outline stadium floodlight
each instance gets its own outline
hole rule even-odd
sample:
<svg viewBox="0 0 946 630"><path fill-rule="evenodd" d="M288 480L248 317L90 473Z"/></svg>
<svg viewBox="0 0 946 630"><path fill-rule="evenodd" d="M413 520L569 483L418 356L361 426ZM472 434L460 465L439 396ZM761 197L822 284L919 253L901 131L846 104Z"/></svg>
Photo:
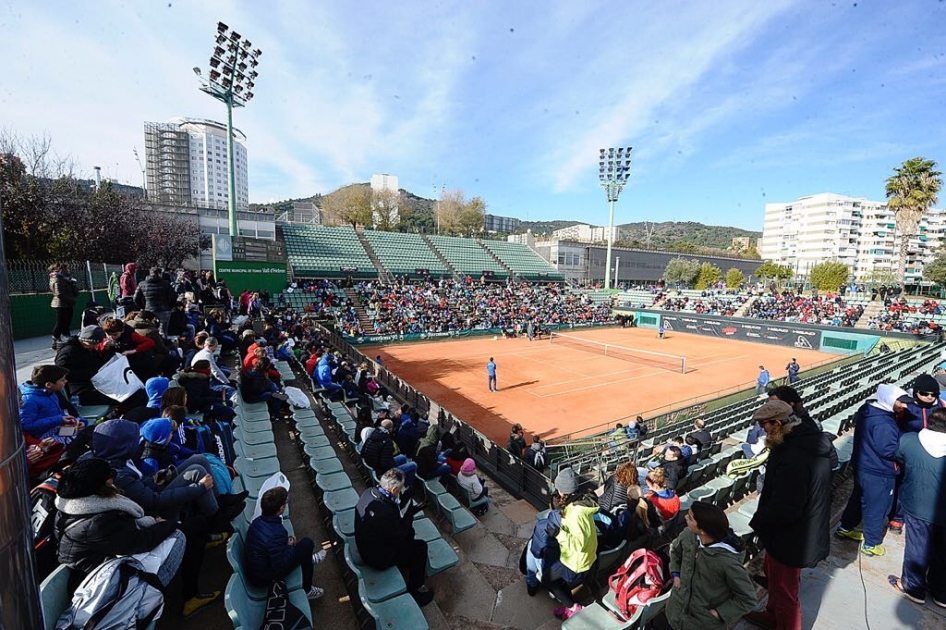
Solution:
<svg viewBox="0 0 946 630"><path fill-rule="evenodd" d="M218 21L212 54L209 63L210 71L206 76L202 75L199 68L194 69L201 81L200 90L225 104L227 109L227 140L228 186L229 193L228 202L229 230L231 237L239 235L237 217L234 146L233 117L232 111L234 107L244 107L254 96L255 79L259 75L255 70L262 52L259 48L253 49L251 43L239 33L230 30L229 25ZM247 73L249 67L255 68Z"/></svg>
<svg viewBox="0 0 946 630"><path fill-rule="evenodd" d="M602 188L605 190L609 204L609 220L607 242L605 280L604 284L605 288L611 288L611 260L614 237L614 205L630 176L631 153L632 147L602 149L599 153L599 177Z"/></svg>

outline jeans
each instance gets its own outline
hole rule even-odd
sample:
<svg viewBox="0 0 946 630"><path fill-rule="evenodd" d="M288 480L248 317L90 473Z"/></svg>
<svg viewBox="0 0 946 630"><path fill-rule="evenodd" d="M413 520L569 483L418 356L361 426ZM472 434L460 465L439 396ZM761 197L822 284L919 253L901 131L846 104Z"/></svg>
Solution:
<svg viewBox="0 0 946 630"><path fill-rule="evenodd" d="M929 523L906 514L904 523L905 535L904 556L901 577L903 589L915 597L924 598L927 592L938 602L946 603L946 526Z"/></svg>
<svg viewBox="0 0 946 630"><path fill-rule="evenodd" d="M158 320L160 333L163 337L167 337L167 328L171 313L171 311L158 311L154 313L157 320Z"/></svg>
<svg viewBox="0 0 946 630"><path fill-rule="evenodd" d="M219 381L211 380L209 387L212 391L220 393L222 397L229 401L232 399L236 392L235 388L227 384L220 383Z"/></svg>
<svg viewBox="0 0 946 630"><path fill-rule="evenodd" d="M301 570L302 576L302 586L303 592L308 593L312 586L313 562L312 557L315 547L314 543L310 538L306 537L297 541L293 549L293 555L287 575L298 566Z"/></svg>
<svg viewBox="0 0 946 630"><path fill-rule="evenodd" d="M394 457L394 461L395 467L404 472L406 478L405 482L407 486L412 486L415 482L416 477L417 463L410 461L405 455L401 454Z"/></svg>
<svg viewBox="0 0 946 630"><path fill-rule="evenodd" d="M531 549L527 546L526 553L526 567L527 571L526 576L526 582L528 586L536 587L540 585L543 577L543 565L542 560L536 557L532 554Z"/></svg>
<svg viewBox="0 0 946 630"><path fill-rule="evenodd" d="M494 375L489 375L488 378L488 385L489 391L498 391L497 381L497 377Z"/></svg>
<svg viewBox="0 0 946 630"><path fill-rule="evenodd" d="M159 568L156 574L159 581L166 587L168 586L180 567L184 554L186 543L186 539L182 531L176 530L168 537L176 540L168 556Z"/></svg>
<svg viewBox="0 0 946 630"><path fill-rule="evenodd" d="M757 382L756 391L755 390L756 395L760 395L760 394L765 392L767 385L767 383L765 383Z"/></svg>
<svg viewBox="0 0 946 630"><path fill-rule="evenodd" d="M776 630L801 630L801 611L799 599L799 593L801 574L801 569L782 564L766 552L764 563L765 573L768 580L768 586L769 598L765 612L775 626Z"/></svg>
<svg viewBox="0 0 946 630"><path fill-rule="evenodd" d="M842 515L840 524L842 528L850 530L863 520L864 545L871 547L882 543L885 534L892 502L895 477L875 474L864 471L856 471L853 492Z"/></svg>
<svg viewBox="0 0 946 630"><path fill-rule="evenodd" d="M200 456L193 456L182 462L178 469L178 475L165 487L164 491L187 486L197 482L210 471L194 460ZM213 491L208 490L194 500L194 504L200 514L209 518L217 513L219 508ZM169 520L176 519L182 505L171 505L159 515Z"/></svg>

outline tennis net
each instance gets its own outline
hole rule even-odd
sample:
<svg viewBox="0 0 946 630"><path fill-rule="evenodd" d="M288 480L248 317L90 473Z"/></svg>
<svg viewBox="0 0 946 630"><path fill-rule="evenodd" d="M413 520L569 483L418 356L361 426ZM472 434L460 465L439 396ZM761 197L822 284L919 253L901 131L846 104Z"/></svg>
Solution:
<svg viewBox="0 0 946 630"><path fill-rule="evenodd" d="M617 345L593 341L553 331L550 335L550 343L561 345L574 349L598 354L632 362L640 363L664 369L686 373L686 357L675 355L629 348Z"/></svg>

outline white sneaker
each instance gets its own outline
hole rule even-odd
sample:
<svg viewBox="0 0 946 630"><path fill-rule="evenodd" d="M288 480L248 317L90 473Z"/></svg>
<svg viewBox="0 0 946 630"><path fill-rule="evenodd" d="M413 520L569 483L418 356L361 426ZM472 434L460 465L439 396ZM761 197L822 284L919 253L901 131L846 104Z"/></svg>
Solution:
<svg viewBox="0 0 946 630"><path fill-rule="evenodd" d="M320 550L320 551L313 553L312 558L313 565L317 565L324 561L328 553L324 550Z"/></svg>
<svg viewBox="0 0 946 630"><path fill-rule="evenodd" d="M307 594L308 600L312 601L316 600L320 598L325 594L324 590L316 586L312 586Z"/></svg>

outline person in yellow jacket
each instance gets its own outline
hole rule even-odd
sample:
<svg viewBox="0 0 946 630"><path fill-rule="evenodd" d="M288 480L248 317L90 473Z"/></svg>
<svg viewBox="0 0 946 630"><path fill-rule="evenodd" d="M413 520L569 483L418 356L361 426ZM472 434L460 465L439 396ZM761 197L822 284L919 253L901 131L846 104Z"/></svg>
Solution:
<svg viewBox="0 0 946 630"><path fill-rule="evenodd" d="M556 537L559 549L559 559L551 565L549 590L563 606L557 608L552 612L558 619L566 620L581 610L582 606L572 598L572 589L581 583L596 560L598 543L594 516L600 509L593 494L585 495L578 493L578 477L572 468L564 468L555 479L556 490L567 500L563 507L561 525Z"/></svg>

